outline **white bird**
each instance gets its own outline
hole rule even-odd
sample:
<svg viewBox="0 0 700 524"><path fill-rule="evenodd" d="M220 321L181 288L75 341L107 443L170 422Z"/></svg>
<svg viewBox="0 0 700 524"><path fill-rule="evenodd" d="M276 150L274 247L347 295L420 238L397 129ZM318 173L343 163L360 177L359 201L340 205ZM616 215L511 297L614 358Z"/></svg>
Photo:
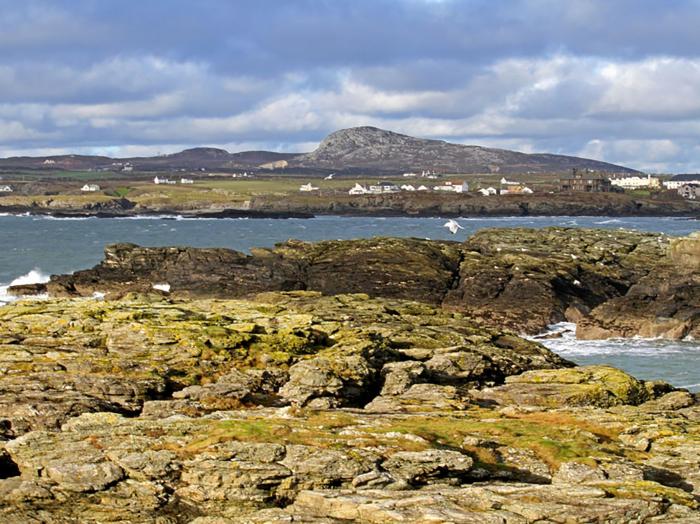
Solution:
<svg viewBox="0 0 700 524"><path fill-rule="evenodd" d="M442 226L448 228L449 230L452 234L456 234L459 229L464 229L458 222L452 219L451 219Z"/></svg>

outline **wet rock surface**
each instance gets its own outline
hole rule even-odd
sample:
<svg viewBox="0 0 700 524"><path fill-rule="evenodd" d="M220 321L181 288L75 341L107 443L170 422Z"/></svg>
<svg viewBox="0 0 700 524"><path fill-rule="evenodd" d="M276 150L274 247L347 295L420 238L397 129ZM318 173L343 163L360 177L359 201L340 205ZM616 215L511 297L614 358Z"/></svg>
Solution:
<svg viewBox="0 0 700 524"><path fill-rule="evenodd" d="M104 261L92 269L50 278L50 282L36 292L48 291L53 296L90 296L96 292L115 298L132 291L147 292L158 284L168 284L170 295L178 297L235 298L268 291L313 290L328 295L362 292L374 297L415 300L465 312L482 323L532 334L540 332L550 324L566 320L578 323L577 335L581 338L648 336L676 339L700 334L700 237L672 238L659 234L573 228L550 228L542 229L494 229L479 232L462 243L390 238L312 243L289 241L270 249L253 249L251 256L225 249L175 248L143 248L128 243L106 247ZM16 293L30 291L25 286Z"/></svg>
<svg viewBox="0 0 700 524"><path fill-rule="evenodd" d="M695 396L660 383L644 382L607 366L574 367L541 346L503 330L487 327L461 312L400 299L374 299L362 294L327 296L307 291L259 294L246 300L189 299L131 294L115 301L78 298L20 302L0 308L0 419L0 515L8 522L284 523L411 522L694 522L700 517L700 404Z"/></svg>

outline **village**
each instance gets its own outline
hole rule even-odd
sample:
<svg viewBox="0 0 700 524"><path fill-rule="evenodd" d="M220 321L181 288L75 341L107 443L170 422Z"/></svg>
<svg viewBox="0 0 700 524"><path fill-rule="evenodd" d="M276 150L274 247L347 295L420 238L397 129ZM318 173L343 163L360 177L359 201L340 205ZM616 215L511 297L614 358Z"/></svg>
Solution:
<svg viewBox="0 0 700 524"><path fill-rule="evenodd" d="M641 190L657 191L666 190L675 190L684 198L690 200L700 200L700 174L682 174L673 176L667 180L648 174L622 175L601 173L593 171L573 169L570 174L562 175L557 181L557 188L560 193L581 192L593 193L606 192L619 192ZM470 193L469 182L464 180L446 180L436 184L399 183L388 181L380 181L375 184L364 185L357 182L346 192L350 195L375 195L405 192L427 192ZM523 183L502 177L496 187L479 183L471 192L485 196L534 194L535 190ZM408 179L421 178L435 180L442 177L430 171L424 171L420 175L410 172L404 173L402 177ZM300 185L299 192L306 193L321 191L321 187L310 182ZM333 174L327 176L324 180L333 180Z"/></svg>
<svg viewBox="0 0 700 524"><path fill-rule="evenodd" d="M121 197L142 198L149 201L175 198L184 201L214 200L222 204L228 200L237 205L265 195L286 195L291 198L293 194L327 200L347 196L351 197L400 195L410 199L410 195L457 195L494 198L513 196L526 197L530 195L584 195L590 193L625 193L631 196L650 197L663 194L665 198L681 198L688 201L700 201L700 174L686 174L660 176L640 173L608 173L584 169L574 169L564 174L535 175L526 173L503 176L470 174L466 175L439 173L432 170L412 171L372 179L371 174L353 175L332 173L320 176L251 172L209 172L196 169L183 172L151 174L129 170L128 175L115 173L77 173L51 179L28 176L0 178L0 197L13 195L62 195L66 197L82 193L87 198Z"/></svg>

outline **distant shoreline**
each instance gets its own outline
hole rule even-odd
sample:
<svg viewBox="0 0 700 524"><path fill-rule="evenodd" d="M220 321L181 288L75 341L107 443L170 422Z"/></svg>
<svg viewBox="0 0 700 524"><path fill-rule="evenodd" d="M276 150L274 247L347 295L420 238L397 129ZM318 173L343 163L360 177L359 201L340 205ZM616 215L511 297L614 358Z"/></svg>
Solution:
<svg viewBox="0 0 700 524"><path fill-rule="evenodd" d="M430 210L409 212L389 209L370 209L342 210L331 212L310 212L227 209L218 211L186 212L178 210L145 210L141 209L136 212L119 212L84 210L55 210L43 208L12 206L8 207L0 207L0 215L21 216L46 216L56 218L103 218L107 219L130 218L148 218L159 217L165 219L185 218L190 219L228 219L235 218L258 219L309 219L324 216L349 217L410 218L470 218L546 217L559 216L582 217L669 217L690 220L700 220L700 213L679 212L669 209L661 209L643 212L632 212L608 210L598 213L594 212L522 213L493 212L477 213L466 213Z"/></svg>

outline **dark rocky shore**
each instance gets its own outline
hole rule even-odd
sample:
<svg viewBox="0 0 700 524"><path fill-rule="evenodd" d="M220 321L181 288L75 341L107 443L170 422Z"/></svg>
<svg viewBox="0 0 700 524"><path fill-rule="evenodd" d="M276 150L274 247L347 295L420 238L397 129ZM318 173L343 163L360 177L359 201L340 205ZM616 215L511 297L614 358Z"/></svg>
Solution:
<svg viewBox="0 0 700 524"><path fill-rule="evenodd" d="M143 248L129 243L106 247L104 261L91 269L53 277L48 284L10 288L10 292L22 294L48 291L53 296L92 296L96 291L115 298L130 292L151 292L153 284L168 283L171 297L238 298L266 291L313 290L324 294L365 293L373 297L415 300L458 310L487 325L503 327L530 334L540 333L550 324L566 320L578 323L578 337L595 338L643 336L677 339L700 336L700 237L672 238L659 234L573 228L492 229L479 232L463 243L394 238L310 243L291 240L272 249L253 249L251 256L227 249L177 248Z"/></svg>
<svg viewBox="0 0 700 524"><path fill-rule="evenodd" d="M8 522L87 523L121 522L221 524L246 523L538 523L542 522L683 523L700 521L700 398L664 383L640 380L606 365L578 367L511 330L533 332L561 317L578 320L582 336L649 333L672 337L698 334L700 237L679 238L629 232L552 228L543 230L507 229L483 231L464 243L390 239L305 243L292 241L247 255L224 249L143 248L126 243L108 247L103 262L91 270L52 278L46 287L50 300L16 302L0 309L0 514ZM36 286L14 289L17 293L43 290ZM169 294L151 287L168 283Z"/></svg>
<svg viewBox="0 0 700 524"><path fill-rule="evenodd" d="M283 196L263 195L252 198L244 207L223 207L219 204L194 203L185 201L178 205L173 204L144 206L124 198L95 201L52 199L46 196L36 199L32 205L0 205L0 213L49 215L54 216L85 216L112 217L164 215L211 218L245 217L256 218L308 218L319 215L362 216L396 216L445 217L474 216L655 216L700 217L700 203L667 196L647 197L635 197L628 194L606 193L548 194L491 196L403 192L395 194L350 196L345 194L325 195L292 194Z"/></svg>

